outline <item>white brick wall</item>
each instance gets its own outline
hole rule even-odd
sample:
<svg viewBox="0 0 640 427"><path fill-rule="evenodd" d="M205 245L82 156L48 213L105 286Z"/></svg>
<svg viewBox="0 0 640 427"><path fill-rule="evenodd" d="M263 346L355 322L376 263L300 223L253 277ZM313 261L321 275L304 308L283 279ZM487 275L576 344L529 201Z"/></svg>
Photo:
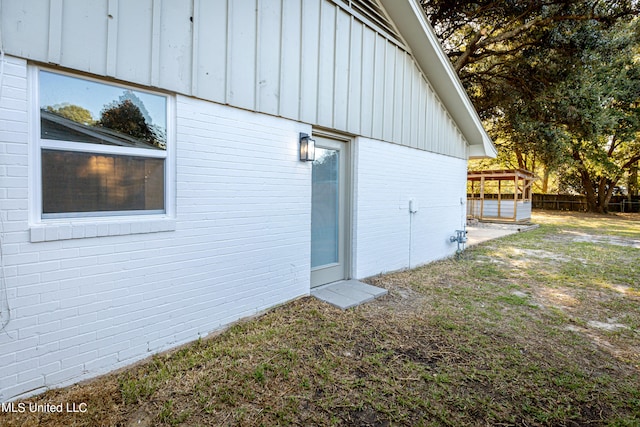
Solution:
<svg viewBox="0 0 640 427"><path fill-rule="evenodd" d="M466 216L466 207L460 205L461 198L466 204L466 161L459 159L365 138L358 138L356 142L357 162L355 230L354 237L356 241L355 267L356 277L362 278L381 273L419 265L454 254L458 245L450 243L449 238L456 229L460 229ZM412 197L417 203L418 213L409 214L409 201Z"/></svg>
<svg viewBox="0 0 640 427"><path fill-rule="evenodd" d="M0 208L4 282L11 310L11 321L0 335L0 402L80 380L132 363L151 354L198 338L237 320L309 292L310 258L311 165L298 161L298 132L312 133L308 125L181 96L177 97L175 217L148 220L144 218L75 221L67 223L29 223L29 181L30 149L27 63L7 56L0 106ZM465 197L466 161L369 139L355 139L354 275L359 278L420 264L452 254L457 247L448 240L464 218L459 199ZM409 215L409 198L417 201L420 212Z"/></svg>
<svg viewBox="0 0 640 427"><path fill-rule="evenodd" d="M132 220L123 225L113 219L88 225L29 226L28 186L29 142L27 68L24 60L7 57L0 106L0 211L3 227L1 238L5 280L12 319L0 336L0 401L93 376L204 335L234 321L309 292L310 186L311 165L297 161L298 132L310 132L310 126L179 96L177 100L176 217L167 221Z"/></svg>

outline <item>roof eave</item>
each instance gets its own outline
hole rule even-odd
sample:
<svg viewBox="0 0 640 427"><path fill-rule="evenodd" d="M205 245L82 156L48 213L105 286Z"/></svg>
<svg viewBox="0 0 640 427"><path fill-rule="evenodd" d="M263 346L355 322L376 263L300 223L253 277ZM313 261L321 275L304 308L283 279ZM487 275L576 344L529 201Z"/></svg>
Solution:
<svg viewBox="0 0 640 427"><path fill-rule="evenodd" d="M497 157L497 151L491 139L483 128L481 121L461 82L441 46L419 3L415 0L379 0L409 46L415 59L441 100L460 129L470 146L469 158L493 158Z"/></svg>

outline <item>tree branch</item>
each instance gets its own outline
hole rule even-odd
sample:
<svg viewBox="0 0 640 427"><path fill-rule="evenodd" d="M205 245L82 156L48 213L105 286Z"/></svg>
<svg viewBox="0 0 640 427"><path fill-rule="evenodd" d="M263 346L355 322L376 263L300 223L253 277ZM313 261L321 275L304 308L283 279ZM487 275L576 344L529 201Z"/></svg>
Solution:
<svg viewBox="0 0 640 427"><path fill-rule="evenodd" d="M625 15L621 13L611 16L604 16L596 15L592 8L592 13L577 15L563 15L546 17L537 17L514 28L508 31L503 32L495 36L481 38L486 35L486 29L476 33L460 56L455 59L454 68L458 74L465 66L473 62L472 58L476 52L491 45L501 43L513 39L535 27L542 27L550 24L554 22L567 21L582 21L595 20L601 22L605 22ZM512 21L512 23L522 19L522 15ZM511 25L507 24L502 27L508 27Z"/></svg>
<svg viewBox="0 0 640 427"><path fill-rule="evenodd" d="M640 161L640 153L639 153L634 156L630 158L627 162L622 165L621 169L626 169L630 168L633 164L639 161Z"/></svg>
<svg viewBox="0 0 640 427"><path fill-rule="evenodd" d="M468 64L468 60L471 54L475 53L476 45L485 33L484 29L480 31L476 31L466 48L456 60L454 64L454 68L457 74L464 66Z"/></svg>
<svg viewBox="0 0 640 427"><path fill-rule="evenodd" d="M607 155L610 158L617 147L616 141L617 143L617 138L615 134L612 138L611 145L608 150Z"/></svg>

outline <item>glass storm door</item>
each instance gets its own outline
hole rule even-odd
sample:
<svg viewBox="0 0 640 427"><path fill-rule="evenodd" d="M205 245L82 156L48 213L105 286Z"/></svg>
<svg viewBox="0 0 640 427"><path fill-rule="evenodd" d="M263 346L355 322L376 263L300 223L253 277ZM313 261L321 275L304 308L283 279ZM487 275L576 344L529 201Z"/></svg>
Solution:
<svg viewBox="0 0 640 427"><path fill-rule="evenodd" d="M346 144L340 141L314 136L316 143L315 160L312 166L312 201L311 224L311 287L346 279L346 251L348 234L346 230L347 226L347 187L346 176L347 158Z"/></svg>

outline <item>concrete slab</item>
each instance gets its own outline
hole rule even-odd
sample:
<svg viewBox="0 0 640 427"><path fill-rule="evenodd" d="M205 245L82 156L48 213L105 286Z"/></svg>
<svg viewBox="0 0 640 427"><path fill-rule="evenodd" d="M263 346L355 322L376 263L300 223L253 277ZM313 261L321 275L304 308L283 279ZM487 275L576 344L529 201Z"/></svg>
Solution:
<svg viewBox="0 0 640 427"><path fill-rule="evenodd" d="M527 231L540 227L537 225L503 224L481 223L476 226L466 226L467 234L467 241L466 246L468 247L490 240L521 232Z"/></svg>
<svg viewBox="0 0 640 427"><path fill-rule="evenodd" d="M509 235L514 234L518 232L517 230L493 229L485 228L467 227L467 247L471 246L490 240Z"/></svg>
<svg viewBox="0 0 640 427"><path fill-rule="evenodd" d="M319 299L344 310L357 306L389 293L386 289L380 288L357 281L352 279L343 281L336 282L318 287L311 290L311 295Z"/></svg>

